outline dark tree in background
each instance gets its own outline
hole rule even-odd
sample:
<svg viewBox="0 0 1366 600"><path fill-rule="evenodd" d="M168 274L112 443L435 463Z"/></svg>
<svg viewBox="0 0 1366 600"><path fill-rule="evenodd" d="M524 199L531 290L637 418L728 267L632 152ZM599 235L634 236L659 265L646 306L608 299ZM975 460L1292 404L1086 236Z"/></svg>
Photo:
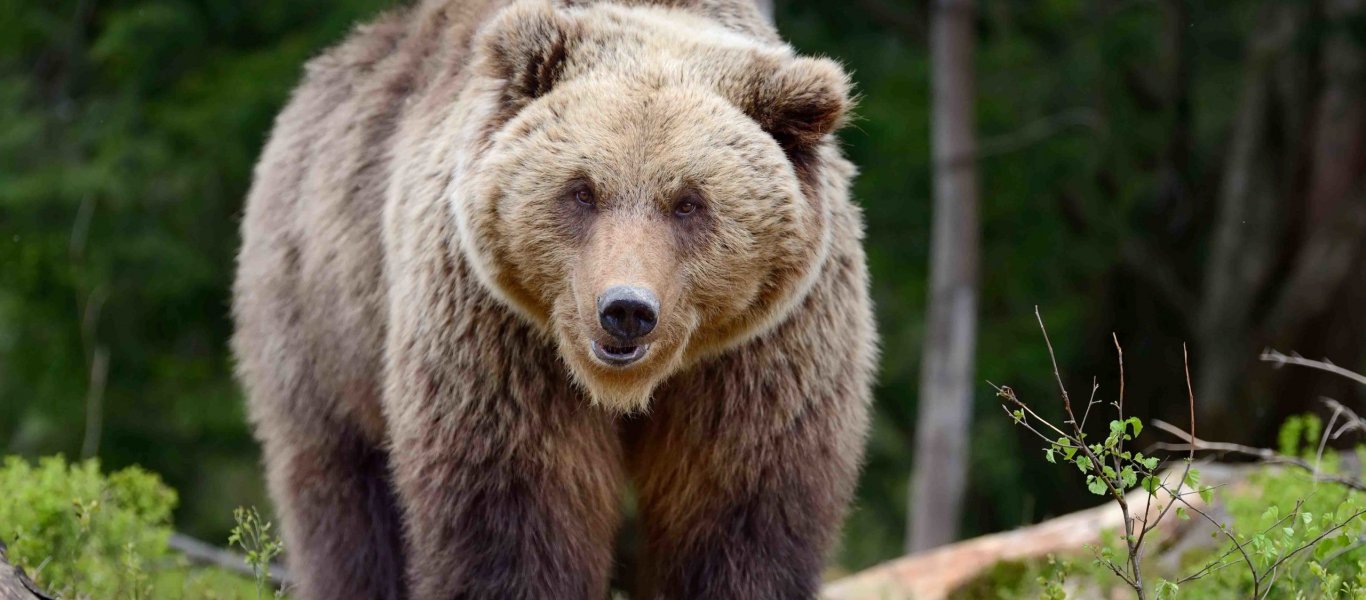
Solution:
<svg viewBox="0 0 1366 600"><path fill-rule="evenodd" d="M1362 51L1366 3L1360 0L1329 0L1325 2L1271 2L1262 8L1247 50L1248 54L1210 234L1211 239L1197 303L1182 304L1197 343L1198 393L1206 422L1229 438L1257 434L1234 424L1234 415L1245 415L1248 405L1271 414L1263 429L1299 406L1279 404L1301 399L1306 392L1340 397L1346 389L1319 378L1289 377L1279 386L1263 377L1247 377L1257 351L1270 345L1349 364L1359 364L1366 349L1366 151L1366 57Z"/></svg>

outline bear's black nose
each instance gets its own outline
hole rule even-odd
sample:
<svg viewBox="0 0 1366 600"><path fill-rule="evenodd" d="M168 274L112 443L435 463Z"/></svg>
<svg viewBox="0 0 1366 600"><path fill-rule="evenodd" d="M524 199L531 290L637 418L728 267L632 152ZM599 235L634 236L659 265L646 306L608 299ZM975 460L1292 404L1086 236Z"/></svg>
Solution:
<svg viewBox="0 0 1366 600"><path fill-rule="evenodd" d="M641 287L619 285L609 288L598 298L597 305L601 327L608 333L623 342L630 342L651 332L656 325L659 306L658 298L649 290Z"/></svg>

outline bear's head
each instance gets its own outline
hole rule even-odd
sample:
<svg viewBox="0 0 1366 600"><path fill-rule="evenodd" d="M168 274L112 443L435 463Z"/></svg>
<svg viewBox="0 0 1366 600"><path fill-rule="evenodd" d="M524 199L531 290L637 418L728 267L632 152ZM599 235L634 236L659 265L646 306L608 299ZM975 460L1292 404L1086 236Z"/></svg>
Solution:
<svg viewBox="0 0 1366 600"><path fill-rule="evenodd" d="M842 199L852 169L840 156L831 135L843 121L851 101L847 75L831 60L795 56L789 47L723 26L716 20L683 10L602 3L579 7L528 1L504 9L476 38L470 78L458 103L460 152L450 199L467 259L493 293L554 339L571 372L596 403L621 412L644 410L655 387L672 374L771 329L804 297L824 261L830 242L831 204Z"/></svg>

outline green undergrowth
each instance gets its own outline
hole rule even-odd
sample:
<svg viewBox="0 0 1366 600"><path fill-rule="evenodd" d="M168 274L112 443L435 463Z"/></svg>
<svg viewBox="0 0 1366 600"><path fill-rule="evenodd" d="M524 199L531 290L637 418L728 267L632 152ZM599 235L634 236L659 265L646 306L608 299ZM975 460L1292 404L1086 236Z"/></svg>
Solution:
<svg viewBox="0 0 1366 600"><path fill-rule="evenodd" d="M1186 480L1212 502L1206 511L1174 510L1171 517L1188 522L1177 540L1155 531L1142 558L1146 597L1157 599L1231 600L1244 598L1366 600L1366 494L1341 482L1360 486L1360 465L1366 462L1366 449L1343 452L1318 447L1324 430L1315 416L1291 418L1280 436L1279 456L1299 460L1315 469L1273 465L1252 467L1248 476L1231 485L1201 488L1196 474ZM164 599L249 599L283 598L270 584L269 565L283 550L272 526L253 509L239 509L234 515L237 525L227 543L243 555L253 577L193 565L168 547L177 495L156 474L134 467L105 474L97 461L70 462L59 456L31 462L15 457L4 458L0 472L0 540L6 544L9 560L22 568L44 589L63 599L157 600ZM1032 561L1000 563L953 594L955 600L1000 599L1132 597L1132 592L1110 569L1127 550L1121 532L1108 532L1096 546ZM1144 487L1137 480L1128 483L1115 473L1125 490Z"/></svg>
<svg viewBox="0 0 1366 600"><path fill-rule="evenodd" d="M1360 484L1360 464L1366 464L1366 451L1361 447L1345 453L1317 447L1323 432L1318 418L1311 415L1288 420L1280 437L1280 456L1302 459L1306 464L1317 467L1317 472L1285 465L1256 466L1243 482L1207 491L1216 508L1200 515L1187 510L1174 511L1176 518L1186 522L1182 539L1152 539L1143 558L1145 597L1158 599L1227 600L1252 598L1283 599L1366 600L1366 494L1351 487ZM954 592L955 600L988 599L1134 597L1134 592L1107 567L1127 552L1120 532L1107 532L1097 546L1043 559L999 564Z"/></svg>
<svg viewBox="0 0 1366 600"><path fill-rule="evenodd" d="M32 463L18 457L5 457L0 468L0 538L6 544L9 561L20 567L44 590L62 599L156 600L167 599L251 599L274 594L273 590L263 592L262 583L224 570L195 566L169 548L168 541L173 531L171 518L178 496L157 475L134 466L105 475L96 460L70 462L59 455ZM259 532L262 526L259 520L251 525ZM269 542L269 524L265 524L265 537Z"/></svg>

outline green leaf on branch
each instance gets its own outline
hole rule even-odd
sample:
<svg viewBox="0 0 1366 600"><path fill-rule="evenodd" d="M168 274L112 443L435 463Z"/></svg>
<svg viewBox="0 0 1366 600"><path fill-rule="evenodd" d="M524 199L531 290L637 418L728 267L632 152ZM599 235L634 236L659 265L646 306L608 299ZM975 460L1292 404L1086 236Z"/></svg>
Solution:
<svg viewBox="0 0 1366 600"><path fill-rule="evenodd" d="M1098 495L1104 495L1109 491L1104 480L1093 475L1089 475L1087 481L1088 490L1092 493Z"/></svg>
<svg viewBox="0 0 1366 600"><path fill-rule="evenodd" d="M1075 464L1081 472L1085 473L1091 470L1092 464L1088 456L1080 456L1076 458Z"/></svg>
<svg viewBox="0 0 1366 600"><path fill-rule="evenodd" d="M1155 494L1159 484L1159 481L1154 476L1145 476L1142 480L1142 487L1150 494Z"/></svg>

